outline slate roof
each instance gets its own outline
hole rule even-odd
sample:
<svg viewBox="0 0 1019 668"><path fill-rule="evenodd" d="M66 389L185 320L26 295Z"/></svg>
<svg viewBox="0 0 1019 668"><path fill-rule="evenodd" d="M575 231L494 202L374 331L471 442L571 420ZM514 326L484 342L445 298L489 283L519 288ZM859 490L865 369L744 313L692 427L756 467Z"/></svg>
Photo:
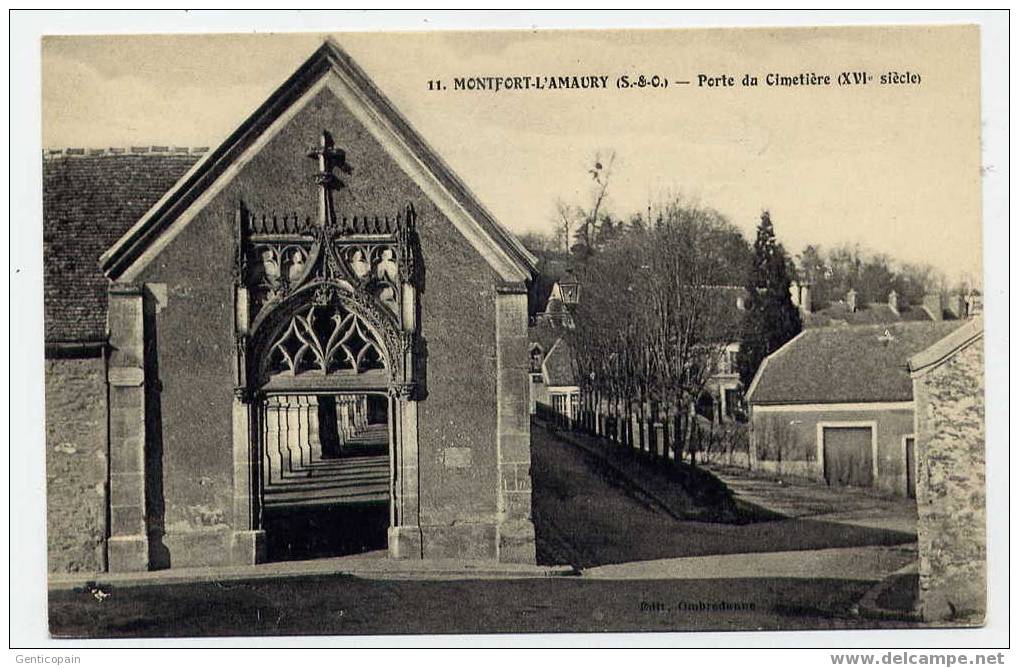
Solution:
<svg viewBox="0 0 1019 668"><path fill-rule="evenodd" d="M559 339L553 346L546 356L544 363L547 387L553 387L574 386L578 385L575 375L571 346L563 339Z"/></svg>
<svg viewBox="0 0 1019 668"><path fill-rule="evenodd" d="M574 386L578 385L575 375L574 363L571 344L564 338L567 332L563 326L547 318L541 318L533 325L528 328L528 338L529 346L536 343L540 345L544 355L543 364L546 377L546 384L551 387L560 386Z"/></svg>
<svg viewBox="0 0 1019 668"><path fill-rule="evenodd" d="M764 361L748 393L748 402L755 405L771 404L900 402L913 400L912 387L908 367L910 357L932 345L960 326L959 320L921 323L895 323L883 325L839 326L803 330L799 336Z"/></svg>
<svg viewBox="0 0 1019 668"><path fill-rule="evenodd" d="M557 340L564 336L567 330L561 325L547 318L537 318L534 325L528 326L528 340L529 344L537 343L540 344L544 353L548 354Z"/></svg>
<svg viewBox="0 0 1019 668"><path fill-rule="evenodd" d="M100 270L99 257L139 219L200 157L198 150L171 152L168 148L165 152L129 152L86 155L63 152L43 159L43 242L45 337L46 343L99 341L105 337L107 280Z"/></svg>

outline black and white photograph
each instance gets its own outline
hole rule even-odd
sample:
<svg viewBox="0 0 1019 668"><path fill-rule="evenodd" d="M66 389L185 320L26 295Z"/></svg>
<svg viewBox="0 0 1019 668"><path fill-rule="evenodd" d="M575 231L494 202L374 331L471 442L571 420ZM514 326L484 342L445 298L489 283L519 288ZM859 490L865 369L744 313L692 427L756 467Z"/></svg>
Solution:
<svg viewBox="0 0 1019 668"><path fill-rule="evenodd" d="M1007 440L988 439L985 371L1009 360L985 341L986 260L988 215L981 96L981 26L971 22L609 29L350 30L323 11L313 31L48 32L38 39L41 146L23 170L39 170L40 335L41 441L22 441L46 486L37 553L45 556L46 627L52 640L410 636L605 634L970 629L989 623L989 582L1008 575L988 569L989 450L1007 463Z"/></svg>

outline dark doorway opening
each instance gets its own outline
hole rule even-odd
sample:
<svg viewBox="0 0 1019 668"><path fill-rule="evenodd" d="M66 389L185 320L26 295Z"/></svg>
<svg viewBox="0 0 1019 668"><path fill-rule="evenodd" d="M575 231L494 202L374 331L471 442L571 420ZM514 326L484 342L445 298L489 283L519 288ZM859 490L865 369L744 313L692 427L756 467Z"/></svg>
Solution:
<svg viewBox="0 0 1019 668"><path fill-rule="evenodd" d="M269 396L263 406L262 434L263 450L263 518L269 560L294 560L347 555L386 548L391 517L391 478L389 401L387 396L367 393L333 393L329 394L278 394Z"/></svg>
<svg viewBox="0 0 1019 668"><path fill-rule="evenodd" d="M907 494L908 498L912 499L916 499L916 470L915 447L915 438L912 436L905 437L906 454Z"/></svg>

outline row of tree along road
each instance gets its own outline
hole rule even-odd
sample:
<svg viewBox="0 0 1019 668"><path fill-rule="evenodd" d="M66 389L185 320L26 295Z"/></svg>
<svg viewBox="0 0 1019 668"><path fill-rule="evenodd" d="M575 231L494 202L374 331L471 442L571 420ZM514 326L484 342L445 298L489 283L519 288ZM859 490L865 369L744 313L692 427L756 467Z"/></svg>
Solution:
<svg viewBox="0 0 1019 668"><path fill-rule="evenodd" d="M927 267L895 266L886 255L864 255L857 248L839 248L826 254L816 245L807 246L800 258L801 272L777 239L769 212L762 213L753 245L719 212L677 198L624 220L608 214L606 204L615 155L596 156L591 168L592 188L588 207L558 204L555 239L531 235L523 240L542 257L543 270L534 287L538 293L567 268L579 282L581 297L564 337L571 344L582 395L579 424L586 430L668 459L696 461L698 451L705 450L704 420L697 418L696 408L719 373L738 372L743 387L748 387L761 361L802 330L801 313L789 294L793 278L813 283L818 302L835 300L837 291L854 287L873 299L884 299L891 288L912 301L931 285L945 280ZM722 439L732 437L721 430Z"/></svg>
<svg viewBox="0 0 1019 668"><path fill-rule="evenodd" d="M695 408L707 392L710 380L728 367L733 342L741 345L736 361L741 375L751 375L764 357L797 333L802 325L790 297L787 257L775 239L769 215L764 213L753 250L736 228L717 212L676 201L665 205L653 220L637 219L574 267L583 295L573 315L574 327L565 334L572 347L582 395L579 423L584 429L662 458L696 462L698 452L711 447L705 438L705 421L697 418ZM723 429L716 436L731 438Z"/></svg>

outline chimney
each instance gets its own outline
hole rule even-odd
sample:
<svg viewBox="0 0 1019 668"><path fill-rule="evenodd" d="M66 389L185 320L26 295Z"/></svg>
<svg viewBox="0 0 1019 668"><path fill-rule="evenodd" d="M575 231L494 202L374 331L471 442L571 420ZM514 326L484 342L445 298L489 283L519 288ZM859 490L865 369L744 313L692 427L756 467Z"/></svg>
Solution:
<svg viewBox="0 0 1019 668"><path fill-rule="evenodd" d="M967 314L966 303L964 296L960 293L954 293L956 294L949 295L947 299L946 310L956 319L961 319L965 318Z"/></svg>
<svg viewBox="0 0 1019 668"><path fill-rule="evenodd" d="M848 311L852 313L857 311L857 294L854 289L850 288L846 295L846 303Z"/></svg>
<svg viewBox="0 0 1019 668"><path fill-rule="evenodd" d="M893 312L897 315L899 314L899 297L896 291L893 288L888 295L888 305Z"/></svg>
<svg viewBox="0 0 1019 668"><path fill-rule="evenodd" d="M982 294L973 290L971 290L966 297L967 311L967 317L973 317L982 313L983 309Z"/></svg>
<svg viewBox="0 0 1019 668"><path fill-rule="evenodd" d="M800 285L800 301L799 305L802 312L808 314L812 312L811 287L809 283L804 283Z"/></svg>
<svg viewBox="0 0 1019 668"><path fill-rule="evenodd" d="M933 294L925 294L923 301L923 309L926 311L933 321L939 321L943 320L943 313L944 309L943 300L943 296L940 292Z"/></svg>

